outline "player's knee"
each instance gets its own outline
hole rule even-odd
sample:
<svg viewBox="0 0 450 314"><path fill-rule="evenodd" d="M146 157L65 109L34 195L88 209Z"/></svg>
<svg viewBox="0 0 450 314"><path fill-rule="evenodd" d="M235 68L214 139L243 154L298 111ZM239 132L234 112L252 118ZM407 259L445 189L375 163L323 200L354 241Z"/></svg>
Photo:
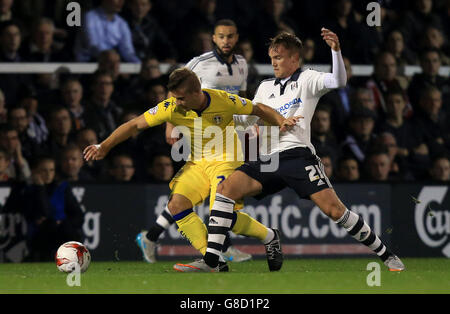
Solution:
<svg viewBox="0 0 450 314"><path fill-rule="evenodd" d="M232 198L232 192L230 188L230 186L226 180L225 180L217 186L217 190L216 192L226 197L231 198Z"/></svg>
<svg viewBox="0 0 450 314"><path fill-rule="evenodd" d="M173 216L183 211L184 210L182 205L181 202L175 199L171 198L168 203L167 206L171 215Z"/></svg>

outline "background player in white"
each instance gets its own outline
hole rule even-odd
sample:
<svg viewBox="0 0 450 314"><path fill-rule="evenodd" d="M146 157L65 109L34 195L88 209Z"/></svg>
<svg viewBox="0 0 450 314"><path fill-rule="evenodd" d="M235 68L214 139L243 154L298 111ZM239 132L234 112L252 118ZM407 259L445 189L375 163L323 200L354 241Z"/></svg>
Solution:
<svg viewBox="0 0 450 314"><path fill-rule="evenodd" d="M237 26L232 20L226 19L218 21L215 25L212 40L214 44L214 50L195 57L186 64L186 67L196 73L200 80L202 88L218 89L242 96L246 98L248 67L244 57L234 53L239 37ZM166 206L165 210L159 215L155 223L148 231L144 231L139 234L136 239L146 261L152 263L156 261L155 253L156 249L156 242L162 233L172 225L174 221ZM234 262L241 262L249 260L253 257L250 254L243 252L232 246L229 234L228 234L225 241L223 249L223 255L226 260ZM178 140L173 124L167 122L166 127L166 139L168 143L172 145Z"/></svg>
<svg viewBox="0 0 450 314"><path fill-rule="evenodd" d="M406 269L398 257L390 252L361 216L347 209L336 194L324 172L323 165L315 154L315 150L310 140L310 123L319 98L331 89L345 86L347 78L337 35L323 27L321 35L332 51L332 73L323 73L311 70L300 71L302 42L294 35L282 33L273 38L269 47L269 53L276 78L263 81L257 90L254 101L266 104L277 110L285 117L299 115L304 116L291 131L280 134L278 144L267 149L266 154L279 154L279 168L273 172L261 172L262 161L249 162L240 167L218 186L215 201L212 210L228 213L233 211L234 201L248 196L263 197L277 192L286 187L292 188L300 197L312 200L328 217L347 230L350 235L376 253L391 271L400 271ZM210 267L217 266L220 247L216 237L212 248L208 245L215 237L209 232L207 252L204 257L204 263ZM270 269L278 270L282 262L281 245L279 250L272 252L272 261L268 260ZM248 122L253 124L255 120L250 118Z"/></svg>

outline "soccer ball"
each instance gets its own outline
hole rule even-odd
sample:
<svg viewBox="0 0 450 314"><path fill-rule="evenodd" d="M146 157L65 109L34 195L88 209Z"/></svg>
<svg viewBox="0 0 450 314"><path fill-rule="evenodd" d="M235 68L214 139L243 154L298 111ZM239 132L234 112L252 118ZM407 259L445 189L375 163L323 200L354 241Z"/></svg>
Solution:
<svg viewBox="0 0 450 314"><path fill-rule="evenodd" d="M86 246L81 243L75 241L71 241L63 244L58 248L55 258L56 264L58 269L62 272L70 273L78 268L80 272L84 272L88 269L91 259L90 253Z"/></svg>

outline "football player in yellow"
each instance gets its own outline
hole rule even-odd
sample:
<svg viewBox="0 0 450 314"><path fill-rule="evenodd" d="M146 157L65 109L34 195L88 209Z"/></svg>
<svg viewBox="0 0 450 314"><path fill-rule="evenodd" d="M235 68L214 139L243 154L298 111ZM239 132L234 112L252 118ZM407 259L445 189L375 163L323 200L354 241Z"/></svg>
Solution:
<svg viewBox="0 0 450 314"><path fill-rule="evenodd" d="M233 115L255 115L266 121L270 125L279 126L281 132L285 131L295 125L300 116L286 119L275 110L263 104L255 104L251 101L223 91L211 89L202 89L200 82L195 73L186 68L181 68L172 72L169 78L168 89L173 96L134 119L121 125L107 138L100 144L87 146L84 151L84 157L87 161L103 159L113 147L141 131L165 122L170 122L176 126L182 126L179 129L190 142L191 158L173 179L170 184L171 192L170 198L167 206L177 225L181 234L188 239L193 246L204 256L208 243L208 231L202 220L191 208L204 201L210 194L214 195L218 183L227 178L242 162L236 159L236 154L229 155L230 148L226 148L227 142L236 147L240 146L236 141L235 130L231 128L234 141L229 141L230 134L226 134L227 130L226 126L232 125ZM232 214L224 213L211 213L210 218L218 222L214 232L231 229L234 233L256 238L265 244L270 243L275 237L274 231L268 228L246 214L236 211ZM223 134L213 134L222 140L212 149L211 144L211 135L207 129L212 126L218 126ZM215 268L211 268L203 263L201 258L198 270L215 272L228 270L226 263L221 263ZM216 152L223 152L222 156Z"/></svg>

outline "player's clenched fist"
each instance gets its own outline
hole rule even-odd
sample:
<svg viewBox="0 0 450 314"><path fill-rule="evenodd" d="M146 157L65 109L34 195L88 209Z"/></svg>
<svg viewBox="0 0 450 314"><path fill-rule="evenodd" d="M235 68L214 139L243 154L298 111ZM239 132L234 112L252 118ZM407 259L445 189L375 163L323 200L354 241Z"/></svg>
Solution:
<svg viewBox="0 0 450 314"><path fill-rule="evenodd" d="M104 158L107 154L108 153L101 145L97 144L95 145L91 145L85 148L83 152L84 158L87 161L96 160L100 160Z"/></svg>

